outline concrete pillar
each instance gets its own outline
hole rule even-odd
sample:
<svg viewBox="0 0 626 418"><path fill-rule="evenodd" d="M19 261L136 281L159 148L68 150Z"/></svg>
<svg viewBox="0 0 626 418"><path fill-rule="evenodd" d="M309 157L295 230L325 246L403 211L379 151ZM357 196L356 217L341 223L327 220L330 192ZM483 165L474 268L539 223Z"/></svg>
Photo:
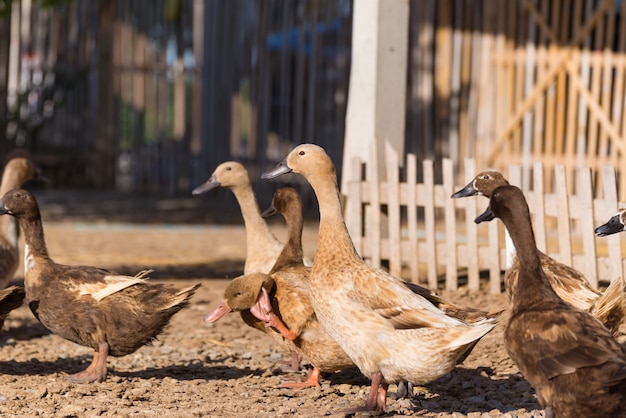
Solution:
<svg viewBox="0 0 626 418"><path fill-rule="evenodd" d="M408 44L409 0L359 0L354 2L351 69L345 133L343 162L342 191L346 192L347 180L352 157L359 156L364 162L368 160L372 142L376 141L377 145L381 180L385 178L384 153L385 141L389 142L403 161L404 147L406 78Z"/></svg>

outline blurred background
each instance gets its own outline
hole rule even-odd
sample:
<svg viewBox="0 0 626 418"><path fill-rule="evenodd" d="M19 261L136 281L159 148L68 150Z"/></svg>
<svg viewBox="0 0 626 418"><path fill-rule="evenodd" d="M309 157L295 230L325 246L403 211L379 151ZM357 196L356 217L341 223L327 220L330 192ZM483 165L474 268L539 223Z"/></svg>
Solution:
<svg viewBox="0 0 626 418"><path fill-rule="evenodd" d="M243 162L249 170L261 202L268 203L275 185L258 181L260 173L282 159L292 147L302 142L318 142L331 155L341 176L351 69L355 1L345 0L0 0L0 133L0 154L5 155L15 148L26 150L52 181L46 189L81 191L49 196L72 200L75 207L88 198L123 202L128 195L164 200L160 206L191 210L208 203L224 210L217 218L237 206L230 194L219 190L209 198L190 198L190 191L209 177L216 165L229 159ZM452 158L461 185L465 157L476 158L478 167L506 168L507 164L529 164L540 159L549 167L564 163L569 173L585 163L596 171L608 163L618 168L626 145L624 109L626 30L622 20L624 5L621 0L441 0L403 0L408 5L406 61L403 151L433 160L438 168L443 158ZM305 185L301 187L310 212L314 214L315 202ZM626 195L626 182L622 182L621 199Z"/></svg>

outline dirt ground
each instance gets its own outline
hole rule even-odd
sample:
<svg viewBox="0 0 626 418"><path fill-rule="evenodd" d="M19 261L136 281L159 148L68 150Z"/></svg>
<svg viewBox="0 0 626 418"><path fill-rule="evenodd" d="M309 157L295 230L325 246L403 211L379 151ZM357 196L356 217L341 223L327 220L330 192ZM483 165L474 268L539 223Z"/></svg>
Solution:
<svg viewBox="0 0 626 418"><path fill-rule="evenodd" d="M0 334L0 416L111 417L229 417L328 416L343 408L361 404L367 395L369 381L353 369L325 376L321 387L294 391L276 388L281 382L305 378L306 372L283 372L280 361L287 357L263 334L246 326L237 314L229 314L214 324L203 323L203 315L217 304L229 279L241 273L245 252L245 236L242 226L114 223L90 220L48 221L44 212L44 226L50 255L58 262L70 264L88 264L113 269L121 273L132 274L147 268L153 269L152 280L173 283L180 287L202 283L190 306L177 314L156 343L125 357L109 359L109 378L101 384L72 384L65 375L85 369L91 359L91 350L50 334L23 305L10 316ZM502 343L503 322L479 343L466 361L452 372L426 387L415 388L413 399L395 400L395 385L390 387L387 416L462 417L537 417L543 414L533 392L507 356ZM441 293L460 304L492 309L506 308L506 297L462 290ZM304 234L305 252L311 257L315 252L317 224L308 224ZM283 225L275 224L278 237L285 237ZM21 268L16 277L23 278Z"/></svg>

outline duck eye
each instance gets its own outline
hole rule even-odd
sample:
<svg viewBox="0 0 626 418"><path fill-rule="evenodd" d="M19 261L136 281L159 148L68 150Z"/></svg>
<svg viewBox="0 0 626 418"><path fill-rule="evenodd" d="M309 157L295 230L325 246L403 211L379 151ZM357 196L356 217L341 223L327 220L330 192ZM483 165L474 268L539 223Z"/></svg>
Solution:
<svg viewBox="0 0 626 418"><path fill-rule="evenodd" d="M305 151L301 150L299 153L299 155L302 155L300 156L305 155Z"/></svg>
<svg viewBox="0 0 626 418"><path fill-rule="evenodd" d="M226 168L227 171L231 171L233 169L229 166L227 167Z"/></svg>

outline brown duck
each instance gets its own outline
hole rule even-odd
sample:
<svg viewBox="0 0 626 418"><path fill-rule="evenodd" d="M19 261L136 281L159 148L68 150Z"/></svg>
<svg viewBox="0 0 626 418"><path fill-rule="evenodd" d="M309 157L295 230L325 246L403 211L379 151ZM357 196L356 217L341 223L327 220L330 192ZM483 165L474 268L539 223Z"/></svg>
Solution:
<svg viewBox="0 0 626 418"><path fill-rule="evenodd" d="M514 186L500 186L493 191L488 210L476 219L477 223L498 217L503 221L515 246L519 263L519 278L512 285L511 294L512 306L511 315L505 331L505 346L511 358L535 390L539 401L545 410L546 417L626 417L626 353L607 329L597 318L564 302L553 290L542 267L540 252L536 248L528 207L522 191Z"/></svg>
<svg viewBox="0 0 626 418"><path fill-rule="evenodd" d="M308 286L308 278L311 268L304 266L301 236L303 227L302 203L297 191L289 186L276 190L271 205L262 215L269 216L275 213L283 214L288 227L288 237L284 247L269 275L258 273L241 276L233 280L226 289L222 303L205 317L206 322L214 322L230 311L239 311L246 324L267 333L284 349L306 359L313 367L306 381L302 382L284 383L281 387L298 389L319 386L321 371L332 372L354 366L354 364L341 348L323 329L318 322L311 304Z"/></svg>
<svg viewBox="0 0 626 418"><path fill-rule="evenodd" d="M604 324L614 335L618 335L620 326L626 315L626 293L624 289L624 283L622 279L614 280L603 293L591 286L582 273L571 267L557 261L543 252L539 252L540 261L547 278L557 295L567 303L575 307L589 312L600 319ZM452 198L480 195L490 198L493 192L497 187L510 184L500 172L488 170L480 173L462 189L453 194ZM510 296L519 274L519 262L515 252L515 247L507 244L507 262L504 280L506 292Z"/></svg>
<svg viewBox="0 0 626 418"><path fill-rule="evenodd" d="M4 322L7 317L11 311L19 307L23 304L25 293L24 288L20 286L10 286L0 291L0 327Z"/></svg>
<svg viewBox="0 0 626 418"><path fill-rule="evenodd" d="M8 214L17 218L25 240L25 282L26 302L37 319L50 331L68 340L94 349L93 360L87 369L67 377L74 382L101 382L106 378L107 372L106 360L108 355L123 356L131 353L154 340L167 324L173 315L188 304L198 285L181 290L162 284L148 282L142 278L143 273L135 277L124 276L99 268L87 266L72 266L57 264L49 257L44 238L44 234L38 205L33 195L26 190L16 189L6 193L0 201L0 214Z"/></svg>

